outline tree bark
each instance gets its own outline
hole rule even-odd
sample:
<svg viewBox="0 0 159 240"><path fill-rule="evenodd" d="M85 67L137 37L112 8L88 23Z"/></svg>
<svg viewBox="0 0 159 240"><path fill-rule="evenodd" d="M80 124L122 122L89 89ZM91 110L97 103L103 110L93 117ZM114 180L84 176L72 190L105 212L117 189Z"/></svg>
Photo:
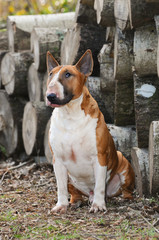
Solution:
<svg viewBox="0 0 159 240"><path fill-rule="evenodd" d="M43 96L44 102L46 97L47 83L48 77L48 73L47 72L44 74L43 83Z"/></svg>
<svg viewBox="0 0 159 240"><path fill-rule="evenodd" d="M1 32L0 33L0 51L2 50L5 51L3 50L8 50L8 42L7 31L3 31Z"/></svg>
<svg viewBox="0 0 159 240"><path fill-rule="evenodd" d="M121 151L126 158L131 162L131 148L136 146L137 143L136 132L135 126L130 126L122 127L116 126L113 124L107 124L108 130L109 128L110 133L112 136L115 144L116 150Z"/></svg>
<svg viewBox="0 0 159 240"><path fill-rule="evenodd" d="M159 121L153 121L150 126L149 137L149 159L150 177L150 194L157 195L155 194L159 193Z"/></svg>
<svg viewBox="0 0 159 240"><path fill-rule="evenodd" d="M4 90L0 90L0 119L1 124L0 133L0 144L5 147L6 152L7 156L13 154L16 149L16 153L25 151L24 150L22 138L22 119L24 106L26 102L26 101L20 98L12 97L12 98L8 96L6 92Z"/></svg>
<svg viewBox="0 0 159 240"><path fill-rule="evenodd" d="M134 104L134 98L133 87L134 89L133 83L133 79L129 78L131 79L119 80L117 78L116 82L115 93L115 104L114 117L114 121L115 125L122 126L130 125L134 125L135 123Z"/></svg>
<svg viewBox="0 0 159 240"><path fill-rule="evenodd" d="M34 60L36 69L41 72L45 72L46 70L46 54L49 50L60 64L60 54L62 39L63 41L66 32L65 30L58 28L34 28L34 29L31 34L31 44L34 54Z"/></svg>
<svg viewBox="0 0 159 240"><path fill-rule="evenodd" d="M133 45L134 35L132 31L127 31L124 33L122 33L120 29L116 28L116 31L114 45L114 75L115 79L119 79L123 80L124 79L132 79L133 77L132 71L133 55Z"/></svg>
<svg viewBox="0 0 159 240"><path fill-rule="evenodd" d="M88 77L86 85L87 85L89 91L93 97L97 102L100 109L104 116L106 122L112 123L113 121L112 101L111 93L110 95L108 92L106 96L105 93L102 93L100 87L101 83L101 79L98 77Z"/></svg>
<svg viewBox="0 0 159 240"><path fill-rule="evenodd" d="M141 78L139 78L137 74L134 73L134 98L135 116L137 133L138 143L138 147L141 148L146 148L148 147L149 131L149 127L151 122L159 119L159 106L158 102L159 96L159 84L158 77L156 76L152 76Z"/></svg>
<svg viewBox="0 0 159 240"><path fill-rule="evenodd" d="M94 5L94 9L96 10L97 18L97 23L105 27L110 26L115 26L114 9L114 0L95 0Z"/></svg>
<svg viewBox="0 0 159 240"><path fill-rule="evenodd" d="M154 18L155 18L156 27L157 33L157 73L159 77L159 16L155 16Z"/></svg>
<svg viewBox="0 0 159 240"><path fill-rule="evenodd" d="M135 32L134 37L134 60L135 70L138 76L141 77L151 75L156 75L157 73L157 35L156 31L155 24L151 24L143 27L138 28Z"/></svg>
<svg viewBox="0 0 159 240"><path fill-rule="evenodd" d="M46 107L44 102L33 102L35 103L28 102L25 107L24 110L23 119L22 130L22 134L24 146L27 155L36 155L40 156L44 155L44 147L43 143L45 130L46 125L51 115L52 111L52 109L48 107Z"/></svg>
<svg viewBox="0 0 159 240"><path fill-rule="evenodd" d="M105 107L105 118L106 122L113 123L114 121L114 112L115 92L115 81L113 71L114 67L113 48L113 44L111 43L107 43L109 44L104 44L101 50L99 56L98 54L98 59L100 63L100 93L102 96L102 100L104 101Z"/></svg>
<svg viewBox="0 0 159 240"><path fill-rule="evenodd" d="M28 73L28 89L29 99L31 102L42 101L43 101L43 82L44 74L37 71L35 65L35 63L32 63L29 68Z"/></svg>
<svg viewBox="0 0 159 240"><path fill-rule="evenodd" d="M76 7L75 17L75 21L78 23L88 24L92 24L97 25L96 15L96 11L94 9L92 5L92 7L88 5L84 4L82 4L82 0L78 0Z"/></svg>
<svg viewBox="0 0 159 240"><path fill-rule="evenodd" d="M26 97L28 96L27 85L27 76L29 67L33 61L33 57L31 53L29 52L13 53L9 52L11 53L7 53L4 57L1 64L1 71L2 83L4 86L6 91L9 95L13 95ZM8 71L9 69L9 73Z"/></svg>
<svg viewBox="0 0 159 240"><path fill-rule="evenodd" d="M159 10L159 5L154 3L148 3L144 0L139 0L141 1L135 0L115 0L114 5L114 10L116 22L117 26L123 31L128 28L135 28L140 27L149 23L152 22L155 15L158 14Z"/></svg>
<svg viewBox="0 0 159 240"><path fill-rule="evenodd" d="M77 62L87 49L89 49L92 51L94 63L94 68L93 75L95 76L99 76L100 69L99 64L97 57L98 54L102 47L105 42L106 29L103 28L99 26L90 25L86 24L85 25L81 24L77 24L74 28L68 31L66 35L62 44L61 51L61 59L62 65L70 64L74 64L77 63Z"/></svg>
<svg viewBox="0 0 159 240"><path fill-rule="evenodd" d="M73 13L60 13L58 14L38 15L17 16L8 16L7 22L8 38L9 50L13 52L15 51L24 50L29 50L30 48L30 35L34 27L44 27L48 28L52 27L69 28L73 26L75 14Z"/></svg>
<svg viewBox="0 0 159 240"><path fill-rule="evenodd" d="M140 197L146 196L149 195L149 163L148 150L146 149L142 149L135 147L133 147L131 151L132 163L133 168L135 173L135 183L137 191Z"/></svg>
<svg viewBox="0 0 159 240"><path fill-rule="evenodd" d="M47 124L45 129L44 142L44 150L46 158L48 162L48 163L53 164L53 156L50 149L49 144L49 132L51 121L51 119L50 119Z"/></svg>

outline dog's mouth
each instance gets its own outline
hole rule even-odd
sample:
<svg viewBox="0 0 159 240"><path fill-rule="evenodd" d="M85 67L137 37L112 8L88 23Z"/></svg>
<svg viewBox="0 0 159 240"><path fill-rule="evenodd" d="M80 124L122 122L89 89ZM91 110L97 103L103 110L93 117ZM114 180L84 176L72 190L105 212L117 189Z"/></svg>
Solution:
<svg viewBox="0 0 159 240"><path fill-rule="evenodd" d="M54 107L60 107L65 105L71 101L73 97L73 94L70 93L66 95L64 99L59 99L56 95L55 93L51 93L47 95L47 100L48 100L47 102L49 106Z"/></svg>

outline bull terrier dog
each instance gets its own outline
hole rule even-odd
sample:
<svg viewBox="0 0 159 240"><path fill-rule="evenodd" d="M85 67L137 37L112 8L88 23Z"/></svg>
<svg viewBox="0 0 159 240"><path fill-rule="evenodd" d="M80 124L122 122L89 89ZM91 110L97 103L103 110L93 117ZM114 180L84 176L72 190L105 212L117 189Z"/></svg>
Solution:
<svg viewBox="0 0 159 240"><path fill-rule="evenodd" d="M68 197L68 193L71 193L70 203L73 204L83 200L83 196L88 196L91 200L91 205L90 212L106 211L106 197L112 197L122 194L124 198L132 199L132 195L134 187L134 172L130 164L123 154L115 149L114 142L105 122L104 117L99 108L97 103L90 93L85 85L87 77L91 75L93 68L93 60L91 50L87 50L77 63L76 65L59 65L50 52L47 52L47 66L48 76L46 96L46 105L55 108L52 114L49 135L49 143L51 151L53 155L53 164L57 183L58 195L58 200L56 205L51 212L65 213L69 204Z"/></svg>

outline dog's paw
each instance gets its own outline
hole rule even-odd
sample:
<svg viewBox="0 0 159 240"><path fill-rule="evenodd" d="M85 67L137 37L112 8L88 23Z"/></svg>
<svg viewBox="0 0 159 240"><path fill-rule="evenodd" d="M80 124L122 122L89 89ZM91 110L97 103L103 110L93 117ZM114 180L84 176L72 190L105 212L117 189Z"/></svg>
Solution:
<svg viewBox="0 0 159 240"><path fill-rule="evenodd" d="M93 203L89 211L91 213L97 213L99 211L106 211L107 209L106 210L106 206L105 202L102 204Z"/></svg>
<svg viewBox="0 0 159 240"><path fill-rule="evenodd" d="M67 205L57 205L53 208L52 208L51 212L54 213L60 213L62 214L66 213L67 209Z"/></svg>

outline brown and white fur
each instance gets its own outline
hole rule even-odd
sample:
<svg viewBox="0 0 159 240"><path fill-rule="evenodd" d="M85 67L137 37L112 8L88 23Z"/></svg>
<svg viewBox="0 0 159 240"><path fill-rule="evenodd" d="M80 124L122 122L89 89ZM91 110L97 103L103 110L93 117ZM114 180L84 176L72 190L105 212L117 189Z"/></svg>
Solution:
<svg viewBox="0 0 159 240"><path fill-rule="evenodd" d="M93 62L91 51L88 49L75 66L68 65L64 66L59 65L52 55L48 51L47 56L48 82L47 81L46 101L47 105L55 108L52 115L49 136L49 143L53 156L53 164L57 182L58 194L58 202L52 211L55 212L65 213L69 204L68 199L68 191L71 195L70 203L75 203L82 200L82 195L88 196L93 201L89 212L94 212L106 210L106 197L111 197L116 196L122 193L123 197L131 199L134 186L134 172L128 160L123 156L121 152L116 151L112 137L109 132L103 116L96 102L90 94L85 84L88 76L92 74Z"/></svg>

